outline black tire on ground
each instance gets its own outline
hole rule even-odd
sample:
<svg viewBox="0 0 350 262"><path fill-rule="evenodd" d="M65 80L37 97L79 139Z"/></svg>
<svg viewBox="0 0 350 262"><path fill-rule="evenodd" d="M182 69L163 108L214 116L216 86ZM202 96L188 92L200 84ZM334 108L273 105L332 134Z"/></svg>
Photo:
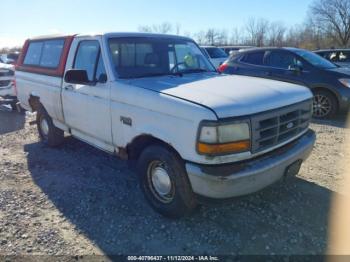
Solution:
<svg viewBox="0 0 350 262"><path fill-rule="evenodd" d="M164 146L158 145L153 145L146 148L142 153L138 161L138 171L142 189L147 200L155 210L166 217L175 218L179 218L188 214L198 205L191 187L185 168L183 160L173 152ZM159 190L159 188L164 189L158 183L162 184L161 180L154 177L161 177L164 172L168 175L166 181L171 183L165 183L163 178L163 185L166 184L165 190ZM158 191L157 190L157 183L158 185Z"/></svg>
<svg viewBox="0 0 350 262"><path fill-rule="evenodd" d="M41 140L43 143L51 147L55 147L58 146L63 143L64 137L64 131L54 126L54 125L51 118L43 107L42 107L38 109L36 119L38 132Z"/></svg>
<svg viewBox="0 0 350 262"><path fill-rule="evenodd" d="M338 103L336 98L331 92L324 90L316 90L312 93L314 94L313 107L313 117L318 119L322 119L331 118L337 113L338 109Z"/></svg>

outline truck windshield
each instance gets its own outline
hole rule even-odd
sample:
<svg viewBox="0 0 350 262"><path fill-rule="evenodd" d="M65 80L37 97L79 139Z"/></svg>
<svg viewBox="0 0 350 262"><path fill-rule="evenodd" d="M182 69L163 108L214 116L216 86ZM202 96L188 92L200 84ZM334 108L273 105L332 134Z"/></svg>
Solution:
<svg viewBox="0 0 350 262"><path fill-rule="evenodd" d="M336 65L324 58L312 52L304 50L295 50L296 54L297 54L303 58L308 62L314 66L318 68L325 69L332 69L337 67Z"/></svg>
<svg viewBox="0 0 350 262"><path fill-rule="evenodd" d="M113 38L109 39L109 46L110 52L115 69L118 74L119 78L136 78L157 76L166 75L177 75L193 73L208 72L217 72L195 43L189 40L173 38L169 38L162 39L150 37L132 37L130 38Z"/></svg>

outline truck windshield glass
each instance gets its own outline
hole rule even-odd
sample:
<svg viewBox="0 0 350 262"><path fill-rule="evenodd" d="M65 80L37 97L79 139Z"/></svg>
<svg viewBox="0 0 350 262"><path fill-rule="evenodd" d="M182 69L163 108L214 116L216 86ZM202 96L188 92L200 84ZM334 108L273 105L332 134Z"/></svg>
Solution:
<svg viewBox="0 0 350 262"><path fill-rule="evenodd" d="M320 56L311 52L303 50L296 50L295 53L296 53L303 58L308 62L314 66L318 68L325 69L329 69L336 68L337 66L331 62Z"/></svg>
<svg viewBox="0 0 350 262"><path fill-rule="evenodd" d="M120 78L135 78L156 76L205 72L216 72L215 68L214 68L196 44L188 40L171 38L167 39L140 37L136 37L132 38L111 38L109 41L109 47L114 66L114 67Z"/></svg>

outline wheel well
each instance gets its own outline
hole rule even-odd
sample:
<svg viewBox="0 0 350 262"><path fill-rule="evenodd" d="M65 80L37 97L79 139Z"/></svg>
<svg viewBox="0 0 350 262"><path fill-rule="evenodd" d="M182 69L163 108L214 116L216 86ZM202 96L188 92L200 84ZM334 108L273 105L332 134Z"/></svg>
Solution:
<svg viewBox="0 0 350 262"><path fill-rule="evenodd" d="M178 156L181 158L179 153L169 144L161 140L150 135L141 135L135 138L134 138L132 142L131 143L127 145L127 149L128 159L131 160L137 160L145 148L151 145L159 145L163 146L173 152Z"/></svg>
<svg viewBox="0 0 350 262"><path fill-rule="evenodd" d="M332 91L326 88L321 87L318 87L314 88L311 90L313 94L317 91L323 91L329 93L331 95L332 95L336 102L336 108L338 111L339 107L339 101L337 95Z"/></svg>
<svg viewBox="0 0 350 262"><path fill-rule="evenodd" d="M39 111L37 110L41 107L43 107L40 101L40 97L36 96L30 95L28 102L29 101L30 108L31 107L33 112Z"/></svg>

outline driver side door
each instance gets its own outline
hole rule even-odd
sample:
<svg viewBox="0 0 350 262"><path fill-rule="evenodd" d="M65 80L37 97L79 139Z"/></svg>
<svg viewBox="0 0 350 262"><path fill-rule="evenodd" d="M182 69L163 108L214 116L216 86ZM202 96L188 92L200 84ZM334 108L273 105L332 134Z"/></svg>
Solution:
<svg viewBox="0 0 350 262"><path fill-rule="evenodd" d="M89 82L85 84L75 84L63 82L62 98L63 110L65 122L70 128L72 134L80 139L106 151L113 152L111 128L110 105L110 86L107 80L108 77L105 69L104 58L101 49L101 43L99 38L92 39L90 36L88 39L76 39L72 44L71 53L74 49L74 55L70 54L71 61L69 61L72 69L86 70Z"/></svg>
<svg viewBox="0 0 350 262"><path fill-rule="evenodd" d="M273 79L281 81L289 82L302 85L307 85L307 76L310 72L306 66L297 56L292 53L287 51L274 50L270 51L266 54L265 62L269 72L269 76ZM299 69L301 70L294 70Z"/></svg>

